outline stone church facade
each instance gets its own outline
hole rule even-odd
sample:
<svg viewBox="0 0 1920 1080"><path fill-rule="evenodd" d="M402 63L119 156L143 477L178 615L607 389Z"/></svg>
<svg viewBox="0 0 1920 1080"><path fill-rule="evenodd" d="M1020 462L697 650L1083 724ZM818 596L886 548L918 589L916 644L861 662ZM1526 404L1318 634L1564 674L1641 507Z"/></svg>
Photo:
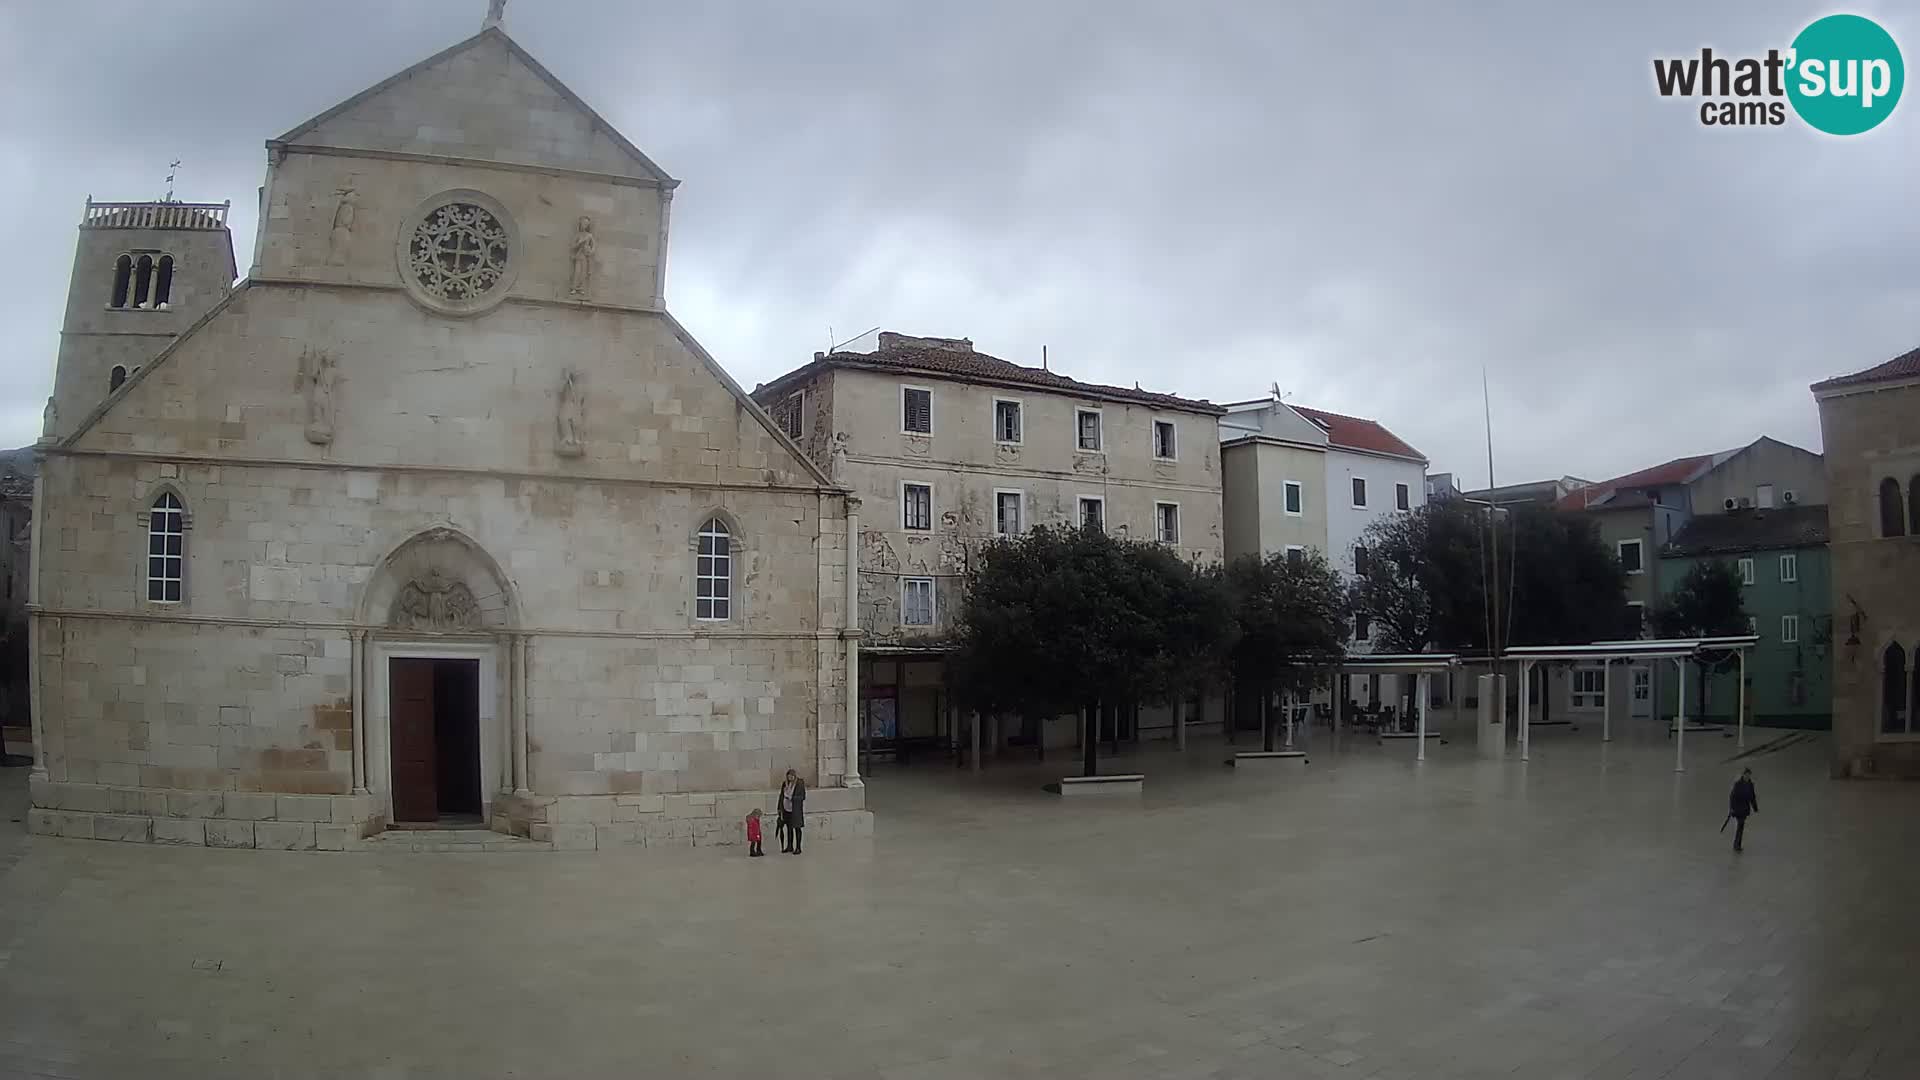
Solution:
<svg viewBox="0 0 1920 1080"><path fill-rule="evenodd" d="M859 646L847 618L849 496L809 462L665 309L664 272L673 181L490 22L480 33L272 140L251 271L233 287L222 208L113 203L84 222L35 502L32 673L37 718L32 827L37 833L243 847L344 848L395 824L476 823L574 849L619 843L732 842L791 767L810 783L809 825L826 838L871 830L847 751L848 679ZM168 257L170 302L158 304L160 256Z"/></svg>

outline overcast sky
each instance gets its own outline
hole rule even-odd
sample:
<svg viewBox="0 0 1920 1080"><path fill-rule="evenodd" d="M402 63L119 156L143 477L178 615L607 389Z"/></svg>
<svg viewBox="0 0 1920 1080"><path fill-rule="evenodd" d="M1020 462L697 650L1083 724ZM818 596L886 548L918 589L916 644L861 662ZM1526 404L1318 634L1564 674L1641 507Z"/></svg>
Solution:
<svg viewBox="0 0 1920 1080"><path fill-rule="evenodd" d="M1830 139L1794 122L1783 128L1705 129L1692 105L1655 96L1650 59L1699 52L1762 54L1829 9L1796 2L1479 3L1473 20L1420 1L1299 3L827 0L512 0L505 25L513 36L683 184L674 199L668 306L749 388L872 326L973 339L983 352L1035 364L1045 344L1056 368L1076 377L1227 401L1263 395L1274 382L1299 403L1378 419L1473 487L1485 482L1481 365L1491 378L1499 477L1504 483L1569 473L1599 479L1684 454L1734 447L1763 434L1819 449L1810 381L1874 364L1920 343L1920 91L1871 135ZM0 445L32 441L48 394L82 200L158 197L171 158L182 158L178 198L235 202L232 229L246 268L268 138L478 29L486 0L0 1L0 193L12 249L0 268ZM1920 20L1874 1L1850 9L1879 19L1920 63Z"/></svg>

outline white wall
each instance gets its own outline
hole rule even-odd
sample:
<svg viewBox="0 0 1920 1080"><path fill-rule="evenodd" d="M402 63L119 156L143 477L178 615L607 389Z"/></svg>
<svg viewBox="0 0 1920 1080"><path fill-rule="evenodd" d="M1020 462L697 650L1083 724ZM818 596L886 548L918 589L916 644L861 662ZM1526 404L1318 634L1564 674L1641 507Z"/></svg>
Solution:
<svg viewBox="0 0 1920 1080"><path fill-rule="evenodd" d="M1330 447L1326 453L1327 479L1326 489L1328 558L1331 564L1348 578L1354 574L1353 550L1371 523L1397 511L1395 484L1407 484L1409 491L1409 508L1416 508L1425 504L1425 466L1419 462L1359 453ZM1355 508L1352 501L1351 479L1362 476L1367 482L1367 507Z"/></svg>

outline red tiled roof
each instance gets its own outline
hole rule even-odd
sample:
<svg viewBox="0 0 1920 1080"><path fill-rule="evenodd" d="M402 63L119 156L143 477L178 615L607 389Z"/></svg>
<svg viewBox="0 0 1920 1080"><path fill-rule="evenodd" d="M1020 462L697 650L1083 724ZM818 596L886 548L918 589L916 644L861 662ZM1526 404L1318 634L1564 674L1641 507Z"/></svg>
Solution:
<svg viewBox="0 0 1920 1080"><path fill-rule="evenodd" d="M1571 493L1554 503L1557 510L1584 509L1622 489L1669 486L1687 483L1703 471L1713 465L1717 455L1708 454L1684 457L1593 485Z"/></svg>
<svg viewBox="0 0 1920 1080"><path fill-rule="evenodd" d="M1828 379L1812 385L1811 390L1815 392L1831 389L1876 382L1920 377L1920 347L1871 368L1851 374Z"/></svg>
<svg viewBox="0 0 1920 1080"><path fill-rule="evenodd" d="M1202 399L1189 399L1137 389L1082 382L1045 369L1023 366L983 353L969 350L914 346L896 346L867 353L839 352L817 356L812 363L781 376L756 391L756 395L776 396L791 381L800 375L827 367L856 367L904 371L1022 385L1093 397L1217 415L1226 413L1223 407Z"/></svg>
<svg viewBox="0 0 1920 1080"><path fill-rule="evenodd" d="M1318 424L1327 431L1330 445L1338 447L1407 458L1425 462L1427 458L1376 421L1336 414L1289 403L1290 408Z"/></svg>

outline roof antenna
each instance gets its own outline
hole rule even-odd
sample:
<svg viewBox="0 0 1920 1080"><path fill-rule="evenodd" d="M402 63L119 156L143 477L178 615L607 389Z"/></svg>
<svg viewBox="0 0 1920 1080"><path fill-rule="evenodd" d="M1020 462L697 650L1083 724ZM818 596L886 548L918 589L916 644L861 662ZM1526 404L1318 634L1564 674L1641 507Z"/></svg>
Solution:
<svg viewBox="0 0 1920 1080"><path fill-rule="evenodd" d="M171 203L174 199L175 180L178 167L183 163L179 158L169 162L169 172L166 179L167 189L162 201Z"/></svg>
<svg viewBox="0 0 1920 1080"><path fill-rule="evenodd" d="M1050 370L1048 358L1048 348L1044 343L1042 348L1043 358L1043 371Z"/></svg>
<svg viewBox="0 0 1920 1080"><path fill-rule="evenodd" d="M1283 400L1284 396L1278 383L1275 381L1270 384L1270 391L1273 400L1277 402Z"/></svg>

